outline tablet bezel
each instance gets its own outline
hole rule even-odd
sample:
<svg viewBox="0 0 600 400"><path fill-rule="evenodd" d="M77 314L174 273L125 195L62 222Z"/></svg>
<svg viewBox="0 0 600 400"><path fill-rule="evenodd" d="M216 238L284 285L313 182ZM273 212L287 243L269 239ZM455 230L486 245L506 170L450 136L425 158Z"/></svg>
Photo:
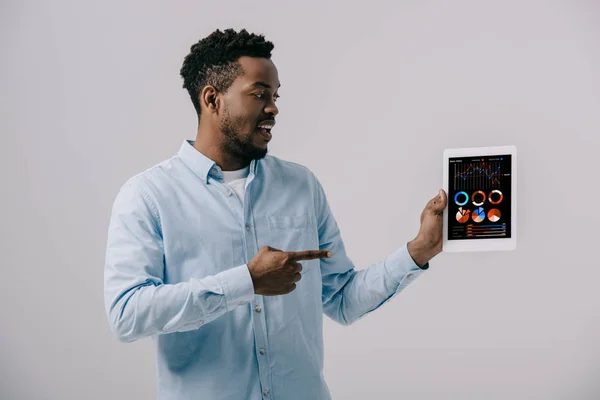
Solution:
<svg viewBox="0 0 600 400"><path fill-rule="evenodd" d="M449 215L447 204L443 214L443 252L450 252L487 251L510 251L516 249L517 239L517 153L516 146L494 146L492 147L479 147L465 148L445 149L443 155L443 188L447 195L449 190L449 158L458 157L471 157L495 155L507 154L511 155L511 238L477 240L475 239L448 240L448 218L453 217ZM448 196L448 202L452 201Z"/></svg>

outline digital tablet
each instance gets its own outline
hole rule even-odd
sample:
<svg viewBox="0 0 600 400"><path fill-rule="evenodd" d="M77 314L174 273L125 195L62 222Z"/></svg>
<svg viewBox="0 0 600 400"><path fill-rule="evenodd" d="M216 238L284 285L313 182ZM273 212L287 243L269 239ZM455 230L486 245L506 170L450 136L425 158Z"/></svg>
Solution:
<svg viewBox="0 0 600 400"><path fill-rule="evenodd" d="M517 240L517 211L516 207L517 195L517 152L515 146L489 147L446 149L443 156L443 186L448 198L448 203L443 215L443 251L448 252L479 251L506 251L515 249Z"/></svg>

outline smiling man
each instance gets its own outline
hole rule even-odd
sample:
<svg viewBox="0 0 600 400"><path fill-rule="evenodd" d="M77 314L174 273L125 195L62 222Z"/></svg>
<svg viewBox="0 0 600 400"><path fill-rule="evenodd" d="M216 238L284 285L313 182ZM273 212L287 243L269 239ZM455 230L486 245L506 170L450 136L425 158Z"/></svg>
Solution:
<svg viewBox="0 0 600 400"><path fill-rule="evenodd" d="M112 331L125 343L151 336L157 349L159 399L251 399L326 399L331 397L323 375L323 314L346 326L363 317L396 295L428 268L428 261L441 251L442 213L447 201L443 190L428 203L421 214L421 226L416 238L369 267L358 271L347 256L340 232L320 182L308 168L267 154L278 110L276 103L280 81L270 54L274 46L261 35L220 29L193 45L180 70L199 120L195 140L184 141L176 155L129 179L119 190L113 205L108 234L104 285L105 305Z"/></svg>

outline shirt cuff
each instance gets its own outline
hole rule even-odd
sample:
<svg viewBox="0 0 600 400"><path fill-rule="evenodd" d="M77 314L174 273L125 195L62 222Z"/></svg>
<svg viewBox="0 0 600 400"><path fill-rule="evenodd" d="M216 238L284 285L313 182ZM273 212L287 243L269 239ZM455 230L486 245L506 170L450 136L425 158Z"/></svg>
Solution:
<svg viewBox="0 0 600 400"><path fill-rule="evenodd" d="M254 288L247 264L244 264L222 272L218 276L224 291L227 307L227 311L230 311L237 307L253 300L254 296Z"/></svg>
<svg viewBox="0 0 600 400"><path fill-rule="evenodd" d="M390 276L400 284L410 275L410 278L415 278L429 268L429 262L422 267L419 267L412 258L407 248L407 245L404 245L385 259L384 266Z"/></svg>

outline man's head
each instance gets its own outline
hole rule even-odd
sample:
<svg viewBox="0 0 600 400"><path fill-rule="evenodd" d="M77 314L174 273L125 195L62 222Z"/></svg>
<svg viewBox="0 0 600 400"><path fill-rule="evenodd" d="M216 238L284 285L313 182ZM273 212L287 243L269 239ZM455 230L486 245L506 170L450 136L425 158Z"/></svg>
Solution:
<svg viewBox="0 0 600 400"><path fill-rule="evenodd" d="M243 29L238 33L231 29L223 31L217 30L191 47L191 51L185 58L180 73L184 81L183 86L188 92L197 113L201 130L212 135L211 142L218 144L222 152L245 163L251 160L264 157L267 152L267 144L270 139L270 129L258 128L262 124L273 125L278 111L275 102L278 96L277 92L280 85L277 70L271 59L272 43L265 40L263 36L249 33Z"/></svg>

